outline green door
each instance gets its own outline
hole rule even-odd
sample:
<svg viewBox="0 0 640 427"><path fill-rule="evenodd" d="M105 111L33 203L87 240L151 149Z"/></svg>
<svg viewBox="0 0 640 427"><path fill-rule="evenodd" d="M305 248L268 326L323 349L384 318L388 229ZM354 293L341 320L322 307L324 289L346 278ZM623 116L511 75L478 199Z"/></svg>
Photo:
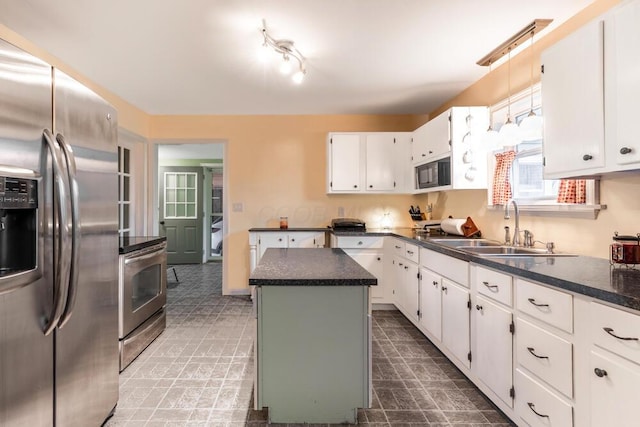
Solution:
<svg viewBox="0 0 640 427"><path fill-rule="evenodd" d="M160 234L167 237L167 263L172 264L201 264L203 256L203 232L202 228L203 220L202 193L203 172L201 167L159 167L159 174Z"/></svg>

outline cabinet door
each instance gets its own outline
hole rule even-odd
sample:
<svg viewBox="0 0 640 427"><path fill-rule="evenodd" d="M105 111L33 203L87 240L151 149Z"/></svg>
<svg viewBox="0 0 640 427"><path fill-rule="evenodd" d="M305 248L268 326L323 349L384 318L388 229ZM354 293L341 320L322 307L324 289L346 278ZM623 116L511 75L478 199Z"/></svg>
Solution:
<svg viewBox="0 0 640 427"><path fill-rule="evenodd" d="M614 355L603 351L592 351L590 368L591 384L590 390L591 398L591 416L592 426L606 426L629 427L638 425L638 397L640 393L640 367Z"/></svg>
<svg viewBox="0 0 640 427"><path fill-rule="evenodd" d="M474 320L475 346L472 352L474 367L479 378L509 406L513 407L513 398L509 395L513 384L512 376L513 338L510 328L512 321L512 313L487 299L478 295L475 305L472 309Z"/></svg>
<svg viewBox="0 0 640 427"><path fill-rule="evenodd" d="M640 162L640 142L638 138L637 113L637 104L640 97L640 80L637 75L640 64L640 9L640 2L634 1L617 8L610 18L605 20L605 73L607 128L606 140L609 159L614 160L616 165L629 165ZM634 166L618 168L614 165L613 169L627 169Z"/></svg>
<svg viewBox="0 0 640 427"><path fill-rule="evenodd" d="M432 157L441 157L445 154L449 153L451 148L451 133L450 110L447 110L436 117L428 123L429 128L427 146L428 151Z"/></svg>
<svg viewBox="0 0 640 427"><path fill-rule="evenodd" d="M441 303L442 299L441 282L441 277L427 269L421 268L420 271L421 276L420 287L420 324L439 341L442 339L442 308Z"/></svg>
<svg viewBox="0 0 640 427"><path fill-rule="evenodd" d="M403 312L412 322L417 323L418 319L419 297L419 283L418 274L419 270L417 264L411 262L401 257L394 258L395 268L397 272L395 289L396 303L401 308Z"/></svg>
<svg viewBox="0 0 640 427"><path fill-rule="evenodd" d="M339 192L357 192L361 190L360 185L360 135L344 134L331 135L330 150L330 170L331 176L330 191Z"/></svg>
<svg viewBox="0 0 640 427"><path fill-rule="evenodd" d="M301 232L291 233L291 231L288 235L288 248L315 248L324 247L325 239L323 233L308 232Z"/></svg>
<svg viewBox="0 0 640 427"><path fill-rule="evenodd" d="M370 250L344 249L345 252L360 265L377 278L378 282L377 286L373 286L370 288L371 292L372 302L377 303L390 303L392 302L390 290L385 285L383 274L383 255L381 250Z"/></svg>
<svg viewBox="0 0 640 427"><path fill-rule="evenodd" d="M394 191L396 183L395 174L394 159L395 139L393 134L383 133L377 134L366 135L365 139L366 175L366 191Z"/></svg>
<svg viewBox="0 0 640 427"><path fill-rule="evenodd" d="M413 132L411 154L413 164L417 164L424 163L430 155L427 147L428 135L428 128L426 123Z"/></svg>
<svg viewBox="0 0 640 427"><path fill-rule="evenodd" d="M544 170L545 178L560 178L592 173L604 166L604 103L603 48L603 26L601 20L595 20L576 31L544 51L540 57L543 65L542 84L542 99L544 119L544 151L545 163Z"/></svg>
<svg viewBox="0 0 640 427"><path fill-rule="evenodd" d="M258 246L258 262L259 262L267 248L288 248L288 237L287 233L281 232L269 232L267 233L263 233L259 235Z"/></svg>
<svg viewBox="0 0 640 427"><path fill-rule="evenodd" d="M396 183L395 191L398 193L411 193L414 189L414 169L411 162L411 137L412 133L408 132L395 134L395 140L396 142L394 152L395 175Z"/></svg>
<svg viewBox="0 0 640 427"><path fill-rule="evenodd" d="M468 304L469 300L469 291L453 282L443 278L441 287L442 297L442 341L449 351L455 355L468 369L471 363L468 358L470 350L470 324Z"/></svg>

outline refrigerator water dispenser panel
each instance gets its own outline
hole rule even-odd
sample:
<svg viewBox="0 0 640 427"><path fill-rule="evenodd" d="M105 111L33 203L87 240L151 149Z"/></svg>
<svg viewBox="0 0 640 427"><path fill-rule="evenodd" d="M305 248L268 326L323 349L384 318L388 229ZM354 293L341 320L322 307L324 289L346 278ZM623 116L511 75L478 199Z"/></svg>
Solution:
<svg viewBox="0 0 640 427"><path fill-rule="evenodd" d="M37 245L37 205L37 180L0 176L0 277L36 269Z"/></svg>

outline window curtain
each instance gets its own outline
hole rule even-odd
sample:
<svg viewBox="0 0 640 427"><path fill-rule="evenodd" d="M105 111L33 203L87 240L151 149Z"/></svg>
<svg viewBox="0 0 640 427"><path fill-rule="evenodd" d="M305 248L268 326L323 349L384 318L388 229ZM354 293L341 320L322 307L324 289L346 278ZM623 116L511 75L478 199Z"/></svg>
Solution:
<svg viewBox="0 0 640 427"><path fill-rule="evenodd" d="M564 179L560 181L557 199L558 203L586 204L586 180L582 179Z"/></svg>
<svg viewBox="0 0 640 427"><path fill-rule="evenodd" d="M515 151L511 150L495 154L496 160L496 166L494 170L492 204L495 205L503 205L512 198L512 192L510 180L510 175L511 167L516 155Z"/></svg>

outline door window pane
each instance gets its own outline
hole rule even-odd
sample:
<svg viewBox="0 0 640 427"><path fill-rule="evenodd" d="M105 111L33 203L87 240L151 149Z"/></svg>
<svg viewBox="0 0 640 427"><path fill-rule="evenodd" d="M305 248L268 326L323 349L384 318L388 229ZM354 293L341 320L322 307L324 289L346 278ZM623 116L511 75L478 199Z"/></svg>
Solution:
<svg viewBox="0 0 640 427"><path fill-rule="evenodd" d="M197 173L165 172L164 177L165 186L164 193L164 206L165 218L188 218L192 219L196 218L197 206Z"/></svg>

